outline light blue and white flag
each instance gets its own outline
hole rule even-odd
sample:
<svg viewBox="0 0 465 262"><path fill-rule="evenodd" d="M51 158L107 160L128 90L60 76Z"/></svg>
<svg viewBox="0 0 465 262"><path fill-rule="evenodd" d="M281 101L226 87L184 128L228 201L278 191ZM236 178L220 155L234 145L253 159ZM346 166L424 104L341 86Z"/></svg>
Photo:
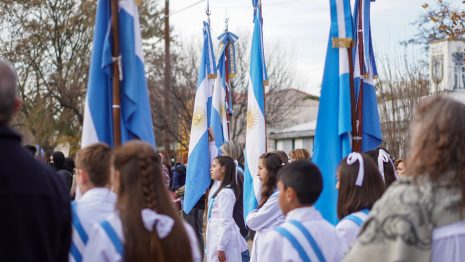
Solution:
<svg viewBox="0 0 465 262"><path fill-rule="evenodd" d="M336 169L340 161L351 152L351 124L350 74L348 53L350 49L353 37L352 18L350 4L350 0L330 0L331 24L324 71L315 136L314 151L312 159L321 170L323 177L323 191L316 204L316 208L321 212L325 219L334 224L337 222L337 218L336 207L337 203L336 176Z"/></svg>
<svg viewBox="0 0 465 262"><path fill-rule="evenodd" d="M263 35L262 27L261 4L256 0L253 1L254 11L254 26L251 44L250 65L250 78L248 92L247 120L247 126L245 152L244 190L244 216L246 217L251 211L257 207L261 197L261 183L257 177L259 156L266 152L266 138L265 115L265 96L264 87L267 80L267 76L264 56Z"/></svg>
<svg viewBox="0 0 465 262"><path fill-rule="evenodd" d="M121 127L122 143L134 139L144 140L155 147L155 139L153 129L151 110L147 85L144 68L144 59L142 46L138 10L133 0L119 0L119 43L121 52L120 57L122 66L121 71L122 80L120 84L121 102L121 117L120 121ZM112 63L119 58L112 59L112 50L111 15L110 0L99 0L98 3L91 61L87 94L85 104L83 129L81 146L84 147L92 143L101 142L114 146L112 111Z"/></svg>
<svg viewBox="0 0 465 262"><path fill-rule="evenodd" d="M210 125L215 137L215 144L218 149L225 143L229 141L229 132L227 114L232 113L232 99L226 95L231 94L227 80L230 75L234 72L235 68L231 62L235 62L234 51L234 43L237 41L238 37L232 33L228 32L225 32L218 37L220 42L219 51L219 60L217 68L218 73L213 92L212 111ZM228 66L225 64L229 61Z"/></svg>
<svg viewBox="0 0 465 262"><path fill-rule="evenodd" d="M361 33L362 36L361 40L358 34L354 34L354 80L356 93L356 97L359 98L360 79L363 78L362 117L362 151L365 152L376 148L382 143L382 135L378 109L376 92L374 80L377 76L377 70L374 55L371 34L370 11L371 2L375 2L373 0L355 0L354 22L355 30L358 30L360 24L362 28ZM363 65L362 70L360 70L359 55L359 41L363 41ZM359 5L360 1L362 6L361 15L361 22L359 15Z"/></svg>
<svg viewBox="0 0 465 262"><path fill-rule="evenodd" d="M185 213L189 213L209 187L211 179L210 176L210 158L208 134L209 98L212 92L216 71L214 54L210 30L210 26L208 22L203 22L203 38L204 36L202 55L195 98L190 138L186 182L185 187L184 206L183 208Z"/></svg>

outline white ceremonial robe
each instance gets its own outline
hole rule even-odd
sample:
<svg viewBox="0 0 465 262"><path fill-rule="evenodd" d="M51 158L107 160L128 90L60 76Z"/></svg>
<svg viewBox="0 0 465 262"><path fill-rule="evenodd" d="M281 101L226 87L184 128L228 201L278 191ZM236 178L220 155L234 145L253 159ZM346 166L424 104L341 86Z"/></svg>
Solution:
<svg viewBox="0 0 465 262"><path fill-rule="evenodd" d="M354 243L363 224L366 220L368 216L368 213L363 211L358 211L343 218L336 226L337 233L338 233L341 238L345 241L347 247L349 247ZM357 218L354 220L348 219L349 216Z"/></svg>
<svg viewBox="0 0 465 262"><path fill-rule="evenodd" d="M282 212L279 205L279 193L278 191L271 195L266 202L260 209L252 211L246 218L246 224L249 229L256 231L253 241L253 244L250 257L250 262L263 261L265 260L258 259L258 255L261 254L262 247L262 243L265 235L270 231L274 229L283 223L285 219L285 217Z"/></svg>
<svg viewBox="0 0 465 262"><path fill-rule="evenodd" d="M117 251L114 245L108 235L104 230L100 224L95 225L90 236L89 241L84 253L83 261L94 262L120 262L124 261L120 254ZM192 228L188 224L184 222L184 225L190 242L193 260L193 262L201 262L201 255L199 251L197 238ZM107 217L106 219L115 231L118 237L124 242L124 236L122 230L123 230L121 220L117 214L113 212L113 214Z"/></svg>
<svg viewBox="0 0 465 262"><path fill-rule="evenodd" d="M209 206L207 214L208 221L206 235L206 258L208 262L218 261L218 251L225 251L226 260L232 262L241 261L241 252L247 250L247 244L244 238L241 236L240 231L233 218L233 211L236 200L234 193L231 188L223 188L213 200L211 196L215 193L217 184L211 192L209 198Z"/></svg>
<svg viewBox="0 0 465 262"><path fill-rule="evenodd" d="M451 262L461 262L465 261L465 220L463 220L452 224L437 228L433 229L432 256L432 262L440 262L444 261Z"/></svg>
<svg viewBox="0 0 465 262"><path fill-rule="evenodd" d="M76 224L76 220L77 218L85 233L89 236L94 226L114 212L116 200L117 199L116 194L107 188L97 187L99 188L93 188L87 191L80 199L75 201L76 214L73 214L73 222L72 243L77 249L81 256L86 246L77 231ZM71 250L70 254L69 261L76 261Z"/></svg>
<svg viewBox="0 0 465 262"><path fill-rule="evenodd" d="M305 207L292 210L286 215L286 221L282 226L290 225L290 221L297 220L308 230L313 237L321 252L327 262L337 262L341 261L343 252L345 248L345 243L338 235L335 228L330 223L323 219L319 212L314 207ZM302 260L299 254L289 240L275 230L273 230L266 235L263 242L263 247L261 251L258 255L259 259L258 261L291 262L297 262ZM307 240L298 238L299 242L305 250L309 250L310 246Z"/></svg>

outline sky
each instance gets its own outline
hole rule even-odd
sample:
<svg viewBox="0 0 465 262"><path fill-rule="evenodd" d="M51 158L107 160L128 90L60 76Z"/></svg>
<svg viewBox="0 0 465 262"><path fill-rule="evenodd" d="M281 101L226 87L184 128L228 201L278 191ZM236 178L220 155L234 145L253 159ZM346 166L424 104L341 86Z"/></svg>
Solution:
<svg viewBox="0 0 465 262"><path fill-rule="evenodd" d="M329 6L329 0L262 0L263 8L265 51L267 42L277 42L290 52L296 74L296 88L300 88L312 94L319 95L320 85L322 80L324 63L328 40L330 23ZM407 39L415 34L416 28L412 23L424 12L421 4L432 0L376 0L371 6L372 31L375 51L377 55L398 55L400 49L399 42ZM252 31L253 21L253 12L251 0L210 0L212 36L217 36L223 33L225 16L229 18L229 31L238 34L239 38L248 39ZM188 7L199 2L199 0L171 0L170 5L171 14L170 21L176 35L183 40L201 41L202 33L202 21L206 19L205 9L207 5L205 1L191 7ZM214 46L218 44L215 37Z"/></svg>

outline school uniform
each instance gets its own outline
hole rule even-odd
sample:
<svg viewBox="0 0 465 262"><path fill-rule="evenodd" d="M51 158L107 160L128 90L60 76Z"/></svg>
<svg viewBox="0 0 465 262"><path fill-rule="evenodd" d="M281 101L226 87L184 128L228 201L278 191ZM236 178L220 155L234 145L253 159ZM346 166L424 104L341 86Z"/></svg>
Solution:
<svg viewBox="0 0 465 262"><path fill-rule="evenodd" d="M94 226L89 238L89 240L83 256L83 261L96 262L119 262L123 261L124 253L124 237L122 223L120 218L115 212L98 224ZM196 237L192 228L186 223L184 225L190 242L193 259L194 262L201 262L201 258Z"/></svg>
<svg viewBox="0 0 465 262"><path fill-rule="evenodd" d="M342 258L342 253L345 248L345 242L341 240L333 226L322 218L319 212L314 207L303 207L291 211L287 214L285 223L267 234L262 244L263 248L258 255L260 261L284 261L288 262L307 261L324 261L331 262L335 261L339 262Z"/></svg>
<svg viewBox="0 0 465 262"><path fill-rule="evenodd" d="M69 261L74 261L78 262L82 261L82 255L88 241L89 235L94 225L100 222L114 212L116 200L117 199L116 194L107 188L103 188L99 187L88 190L79 200L72 202L72 218L73 232Z"/></svg>
<svg viewBox="0 0 465 262"><path fill-rule="evenodd" d="M432 256L431 261L436 262L448 261L449 262L460 262L465 261L465 220L464 220L444 226L433 229Z"/></svg>
<svg viewBox="0 0 465 262"><path fill-rule="evenodd" d="M241 253L247 249L247 243L240 233L239 227L238 227L233 218L233 211L236 200L236 198L232 189L227 187L222 189L214 198L213 195L215 193L219 183L216 183L213 188L209 197L209 204L207 216L208 220L206 236L206 257L208 262L218 261L218 251L225 251L226 261L241 261Z"/></svg>
<svg viewBox="0 0 465 262"><path fill-rule="evenodd" d="M336 225L336 229L339 235L345 242L348 248L354 243L361 228L363 224L366 220L368 216L369 210L364 208L363 210L353 213L345 217Z"/></svg>
<svg viewBox="0 0 465 262"><path fill-rule="evenodd" d="M259 254L261 254L263 246L263 241L266 234L270 231L281 225L285 221L285 216L283 215L279 205L279 192L277 191L272 194L261 208L253 211L248 215L246 219L246 223L249 229L256 231L253 242L250 259L251 262L260 261L266 261L259 259Z"/></svg>

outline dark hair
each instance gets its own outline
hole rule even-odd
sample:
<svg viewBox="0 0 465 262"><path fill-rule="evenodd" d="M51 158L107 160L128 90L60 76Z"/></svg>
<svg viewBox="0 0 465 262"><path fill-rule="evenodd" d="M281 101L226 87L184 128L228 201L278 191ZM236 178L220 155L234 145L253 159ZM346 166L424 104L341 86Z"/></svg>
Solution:
<svg viewBox="0 0 465 262"><path fill-rule="evenodd" d="M53 165L57 170L61 170L62 169L65 162L65 156L63 152L59 151L55 151L52 153L53 159Z"/></svg>
<svg viewBox="0 0 465 262"><path fill-rule="evenodd" d="M289 163L288 155L283 151L281 150L277 150L272 152L274 153L278 156L282 163L287 164Z"/></svg>
<svg viewBox="0 0 465 262"><path fill-rule="evenodd" d="M278 172L286 163L275 153L265 153L259 157L263 162L264 166L266 169L268 174L267 179L263 182L260 202L257 208L261 208L265 204L268 199L273 193L276 187L277 183L277 176Z"/></svg>
<svg viewBox="0 0 465 262"><path fill-rule="evenodd" d="M294 189L297 195L298 200L300 204L305 205L312 205L316 202L320 195L323 189L323 179L320 171L318 167L314 164L307 160L298 160L291 163L280 169L278 173L279 179L283 184L285 188L289 187Z"/></svg>
<svg viewBox="0 0 465 262"><path fill-rule="evenodd" d="M65 160L65 164L64 162L63 169L64 169L68 171L73 174L74 174L75 164L74 159L70 157L66 157ZM110 165L109 160L108 162L107 161L109 167Z"/></svg>
<svg viewBox="0 0 465 262"><path fill-rule="evenodd" d="M411 126L411 136L409 153L405 165L407 174L413 176L429 176L435 181L447 173L451 172L455 173L452 183L459 186L462 193L461 208L465 210L465 105L448 97L440 96L424 98L415 109L414 120Z"/></svg>
<svg viewBox="0 0 465 262"><path fill-rule="evenodd" d="M392 158L390 156L389 152L385 149L381 147L374 150L371 150L364 153L368 156L369 156L378 167L378 171L379 169L378 162L379 152L380 150L384 150L385 152L389 154L389 158L390 158L388 162L383 162L384 178L385 187L388 188L391 184L397 180L396 173Z"/></svg>
<svg viewBox="0 0 465 262"><path fill-rule="evenodd" d="M18 79L16 72L11 63L5 61L0 58L0 125L4 125L7 124L13 115L15 109L16 97L17 97Z"/></svg>
<svg viewBox="0 0 465 262"><path fill-rule="evenodd" d="M213 193L212 198L216 197L221 190L227 186L230 186L234 193L237 200L238 195L242 193L238 186L236 182L236 165L234 161L231 157L227 156L218 156L213 160L217 160L220 166L225 168L224 178L223 179L217 191Z"/></svg>
<svg viewBox="0 0 465 262"><path fill-rule="evenodd" d="M114 168L119 171L120 175L119 179L120 183L116 208L120 215L122 222L124 238L124 261L136 261L140 262L151 261L172 261L177 262L192 261L192 255L190 242L183 223L175 209L167 190L163 182L161 160L149 144L139 141L133 140L116 149L114 157ZM165 238L160 239L157 233L157 230L147 231L143 223L141 216L141 209L150 208L160 214L166 215L172 218L175 222L171 231Z"/></svg>
<svg viewBox="0 0 465 262"><path fill-rule="evenodd" d="M31 145L27 144L29 145L24 145L23 148L29 152L33 157L36 155L37 150L35 146Z"/></svg>
<svg viewBox="0 0 465 262"><path fill-rule="evenodd" d="M86 147L78 151L76 155L76 161L79 167L83 169L88 173L90 180L94 186L99 187L104 187L109 183L110 177L111 158L112 154L111 148L107 144L97 143Z"/></svg>
<svg viewBox="0 0 465 262"><path fill-rule="evenodd" d="M351 165L347 165L347 157L341 161L338 168L339 184L339 188L337 208L338 218L341 219L348 215L366 208L367 209L371 209L375 202L381 197L385 190L385 186L383 182L379 171L376 164L366 154L362 154L362 158L364 163L364 179L361 187L356 186L356 182L360 166L359 160Z"/></svg>

